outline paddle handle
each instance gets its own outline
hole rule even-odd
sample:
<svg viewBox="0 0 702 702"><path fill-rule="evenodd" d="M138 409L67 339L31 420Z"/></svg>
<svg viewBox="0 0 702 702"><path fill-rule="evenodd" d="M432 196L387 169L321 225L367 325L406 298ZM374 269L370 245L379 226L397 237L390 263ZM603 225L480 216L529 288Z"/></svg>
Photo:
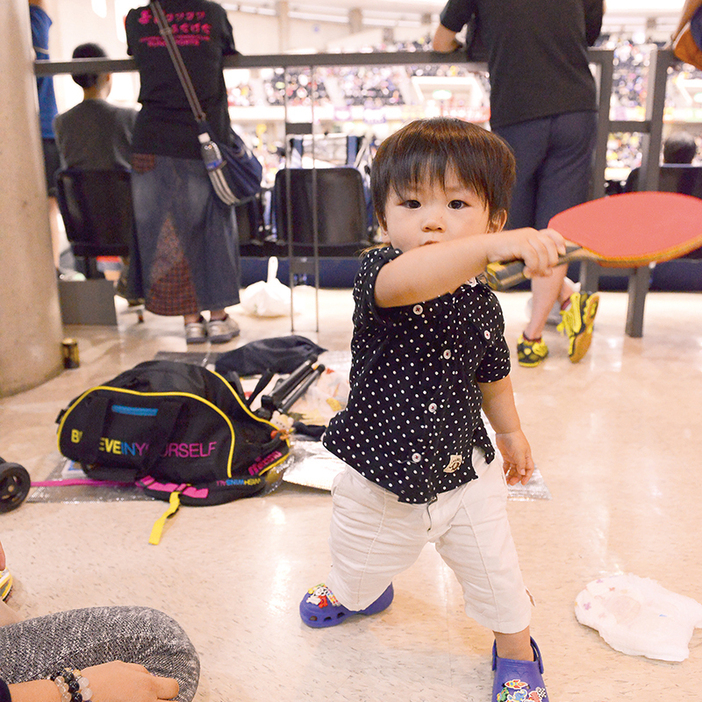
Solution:
<svg viewBox="0 0 702 702"><path fill-rule="evenodd" d="M522 260L507 262L497 262L488 264L486 271L487 281L491 289L498 291L503 291L525 280L524 271L525 265ZM588 252L584 251L581 247L574 245L567 245L565 254L559 257L558 264L563 264L589 256Z"/></svg>

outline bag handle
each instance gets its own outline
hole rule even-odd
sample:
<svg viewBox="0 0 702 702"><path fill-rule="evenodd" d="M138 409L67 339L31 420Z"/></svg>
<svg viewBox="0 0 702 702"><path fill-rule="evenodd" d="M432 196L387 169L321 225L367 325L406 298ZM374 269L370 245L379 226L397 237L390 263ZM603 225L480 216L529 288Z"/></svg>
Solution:
<svg viewBox="0 0 702 702"><path fill-rule="evenodd" d="M85 450L85 459L88 465L96 464L100 440L102 436L108 410L111 403L107 397L96 396L91 404L90 411L93 419L83 431L83 435L80 440L84 444Z"/></svg>
<svg viewBox="0 0 702 702"><path fill-rule="evenodd" d="M149 441L149 445L140 467L140 471L142 475L147 474L158 460L166 446L172 434L180 412L184 402L175 400L165 400L161 404L156 415L156 420L152 430L152 434Z"/></svg>

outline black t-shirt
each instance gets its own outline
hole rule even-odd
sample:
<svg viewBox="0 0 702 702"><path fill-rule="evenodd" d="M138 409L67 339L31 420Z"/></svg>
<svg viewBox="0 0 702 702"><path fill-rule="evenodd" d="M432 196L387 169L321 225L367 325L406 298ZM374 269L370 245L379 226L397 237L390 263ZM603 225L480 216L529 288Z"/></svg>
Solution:
<svg viewBox="0 0 702 702"><path fill-rule="evenodd" d="M474 279L450 294L407 307L380 308L376 305L374 290L378 273L385 264L401 255L400 249L386 248L374 249L364 256L354 287L355 312L348 406L332 418L323 439L324 446L369 480L396 494L401 503L429 503L439 494L461 486L477 477L472 465L473 447L482 449L489 464L496 455L481 417L482 395L477 383L499 381L510 373L510 352L504 337L504 320L498 301L488 287Z"/></svg>
<svg viewBox="0 0 702 702"><path fill-rule="evenodd" d="M146 6L129 11L126 20L128 53L134 57L139 70L141 83L139 101L142 105L137 120L132 145L132 153L144 153L196 159L201 157L194 117L151 10ZM223 56L236 53L231 25L222 6L208 0L160 0L215 139L228 143L230 125L226 90L222 72Z"/></svg>
<svg viewBox="0 0 702 702"><path fill-rule="evenodd" d="M0 680L0 702L12 702L10 693L9 689L7 685L4 681Z"/></svg>
<svg viewBox="0 0 702 702"><path fill-rule="evenodd" d="M593 45L601 30L603 4L602 0L489 0L449 0L441 14L441 24L449 30L459 32L475 15L481 36L487 48L491 88L491 127L496 128L534 119L570 112L597 109L595 83L588 64L587 47Z"/></svg>

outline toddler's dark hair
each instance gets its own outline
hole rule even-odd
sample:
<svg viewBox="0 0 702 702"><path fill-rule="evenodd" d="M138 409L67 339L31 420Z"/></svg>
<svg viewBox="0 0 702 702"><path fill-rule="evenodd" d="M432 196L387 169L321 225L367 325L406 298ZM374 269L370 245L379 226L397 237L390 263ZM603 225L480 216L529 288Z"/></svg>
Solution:
<svg viewBox="0 0 702 702"><path fill-rule="evenodd" d="M515 159L507 143L496 135L474 124L457 119L440 117L414 121L391 135L382 142L373 161L371 172L371 188L374 208L379 223L384 229L386 225L385 209L388 198L393 191L401 196L403 192L425 182L438 183L444 188L447 171L453 169L462 185L473 190L486 208L492 223L503 212L508 212L510 198L515 179Z"/></svg>
<svg viewBox="0 0 702 702"><path fill-rule="evenodd" d="M73 51L72 58L106 58L107 54L98 44L92 43L86 43L77 46ZM97 82L98 78L98 74L75 74L71 77L78 85L85 89L92 88Z"/></svg>

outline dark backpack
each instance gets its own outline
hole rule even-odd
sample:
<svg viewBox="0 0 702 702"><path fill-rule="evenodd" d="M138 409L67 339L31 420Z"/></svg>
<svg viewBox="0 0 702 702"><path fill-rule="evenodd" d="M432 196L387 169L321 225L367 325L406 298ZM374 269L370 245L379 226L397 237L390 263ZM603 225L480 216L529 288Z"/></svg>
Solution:
<svg viewBox="0 0 702 702"><path fill-rule="evenodd" d="M257 494L266 486L267 472L287 458L290 443L275 425L252 413L243 399L223 377L200 366L170 361L150 361L142 363L99 386L91 388L73 400L57 417L59 449L64 456L81 464L89 478L102 480L137 481L149 495L168 501L175 492L180 503L190 505L214 505Z"/></svg>

